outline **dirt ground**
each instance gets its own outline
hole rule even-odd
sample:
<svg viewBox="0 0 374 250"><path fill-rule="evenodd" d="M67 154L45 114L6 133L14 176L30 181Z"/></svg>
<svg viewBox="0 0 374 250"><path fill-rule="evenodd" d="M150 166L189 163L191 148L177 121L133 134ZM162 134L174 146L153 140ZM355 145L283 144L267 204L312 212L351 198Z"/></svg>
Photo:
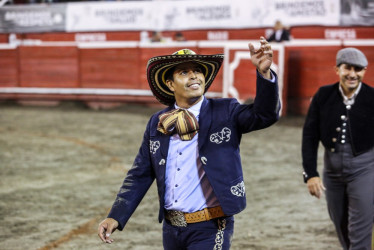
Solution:
<svg viewBox="0 0 374 250"><path fill-rule="evenodd" d="M105 218L126 173L130 166L140 145L146 122L155 109L133 105L128 105L110 110L93 110L76 103L64 103L54 107L33 107L2 103L0 109L0 249L113 249L141 250L162 249L161 226L157 221L158 204L155 184L151 188L134 214L123 232L116 231L113 235L115 242L110 245L101 243L96 231L99 222ZM332 224L329 220L324 199L319 200L309 195L301 176L301 161L300 150L302 117L284 117L275 125L265 130L253 132L243 137L241 151L247 194L247 208L235 217L235 231L232 249L269 249L273 250L340 249Z"/></svg>

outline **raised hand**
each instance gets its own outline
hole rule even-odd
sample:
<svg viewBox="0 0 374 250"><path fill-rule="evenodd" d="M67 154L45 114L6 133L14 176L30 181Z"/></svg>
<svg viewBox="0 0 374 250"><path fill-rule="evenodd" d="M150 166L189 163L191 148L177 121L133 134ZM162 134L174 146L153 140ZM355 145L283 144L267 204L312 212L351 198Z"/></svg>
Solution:
<svg viewBox="0 0 374 250"><path fill-rule="evenodd" d="M250 44L249 42L249 48L252 62L259 72L261 74L267 79L271 79L270 68L271 65L273 61L273 52L271 48L271 46L264 37L260 37L260 48L256 50L251 42Z"/></svg>

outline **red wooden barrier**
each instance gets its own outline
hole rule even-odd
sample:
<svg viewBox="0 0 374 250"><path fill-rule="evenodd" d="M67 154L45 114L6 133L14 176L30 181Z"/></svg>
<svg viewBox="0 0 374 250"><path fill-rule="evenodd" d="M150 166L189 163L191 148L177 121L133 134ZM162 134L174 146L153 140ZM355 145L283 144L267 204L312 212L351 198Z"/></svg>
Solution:
<svg viewBox="0 0 374 250"><path fill-rule="evenodd" d="M18 78L18 50L16 49L0 49L0 87L15 87L17 86L19 81Z"/></svg>
<svg viewBox="0 0 374 250"><path fill-rule="evenodd" d="M140 53L138 48L106 48L104 49L79 49L79 66L80 86L84 88L125 88L134 89L139 87L139 76L141 72L140 64Z"/></svg>
<svg viewBox="0 0 374 250"><path fill-rule="evenodd" d="M289 28L293 39L374 39L374 27L366 26L350 26L346 27L340 26L297 26ZM17 34L18 38L46 41L78 41L77 39L84 37L84 35L93 35L93 37L86 37L88 38L95 39L95 37L101 41L140 41L140 31L122 31L120 32L93 32L71 33L39 33ZM224 30L187 30L182 32L187 41L214 40L256 40L261 36L265 36L267 30L274 28L272 27L266 27L268 28L246 29ZM162 36L172 39L177 31L166 31L162 33ZM4 43L8 42L8 34L0 34L0 43ZM329 37L332 33L330 32L336 32L335 37ZM148 36L151 37L151 31L148 31ZM342 35L346 37L338 37Z"/></svg>
<svg viewBox="0 0 374 250"><path fill-rule="evenodd" d="M172 44L171 46L163 44L157 44L125 46L112 46L109 42L106 46L91 46L50 44L31 46L6 46L0 47L0 90L10 87L26 87L88 89L143 90L149 91L146 75L146 65L150 57L162 55L168 55L187 46L200 54L215 54L224 52L222 45L207 45L201 46L197 43L187 44ZM364 81L374 86L374 70L370 70L374 62L374 42L363 45L366 41L361 41L341 42L337 41L329 45L322 41L291 43L285 43L285 61L283 89L283 113L305 114L308 108L310 99L320 86L338 81L334 69L336 52L344 46L353 46L362 50L366 55L369 61L369 69L365 77ZM143 95L127 94L123 94L67 93L60 94L52 93L47 94L35 93L13 93L0 91L0 100L11 99L21 100L26 99L59 101L69 99L87 101L91 103L96 103L100 101L113 102L127 102L131 101L153 103L158 103L149 93ZM255 95L255 69L249 60L241 60L240 65L234 73L234 86L243 100L253 99ZM223 66L209 92L218 93L223 93ZM227 59L231 63L234 58L235 48ZM279 54L275 50L274 59L277 63Z"/></svg>
<svg viewBox="0 0 374 250"><path fill-rule="evenodd" d="M19 79L19 86L22 87L79 87L78 59L78 51L77 47L67 46L19 46L18 51Z"/></svg>

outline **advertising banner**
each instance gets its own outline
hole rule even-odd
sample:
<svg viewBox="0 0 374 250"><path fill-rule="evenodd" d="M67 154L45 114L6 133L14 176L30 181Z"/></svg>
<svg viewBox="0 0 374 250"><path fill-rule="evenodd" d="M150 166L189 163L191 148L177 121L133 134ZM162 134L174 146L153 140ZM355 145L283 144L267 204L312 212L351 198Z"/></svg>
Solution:
<svg viewBox="0 0 374 250"><path fill-rule="evenodd" d="M340 25L344 25L345 26L350 25L354 25L373 26L374 24L374 0L365 0L359 1L345 0L341 0L341 10Z"/></svg>
<svg viewBox="0 0 374 250"><path fill-rule="evenodd" d="M155 29L162 30L182 30L205 29L230 29L272 27L276 20L280 20L287 25L318 25L333 26L339 24L339 0L268 0L258 1L236 0L228 1L224 0L216 1L195 1L193 5L190 1L180 1L162 2L153 8L155 9L159 8L153 22Z"/></svg>
<svg viewBox="0 0 374 250"><path fill-rule="evenodd" d="M360 21L360 25L369 25L374 22L368 22L370 15L373 21L374 5L370 2L359 10L355 4L348 5L347 0L265 0L259 1L237 0L184 0L176 1L168 0L166 1L112 1L90 2L76 2L45 4L39 4L7 5L0 8L0 32L5 33L47 32L56 31L72 32L121 31L133 31L152 30L157 31L180 30L225 29L237 29L271 27L279 19L285 26L297 26L316 25L327 26L352 25ZM347 12L356 14L347 18Z"/></svg>
<svg viewBox="0 0 374 250"><path fill-rule="evenodd" d="M129 30L156 30L160 31L177 30L253 28L273 26L276 20L280 20L287 25L320 25L333 26L339 24L340 12L340 0L268 0L258 1L236 0L208 0L204 1L188 0L182 1L165 1L115 2L85 3L69 3L67 10L67 22L66 31L74 31Z"/></svg>
<svg viewBox="0 0 374 250"><path fill-rule="evenodd" d="M272 24L276 20L280 20L290 26L316 25L329 26L335 26L339 25L340 11L340 0L276 0L266 1L262 1L262 3L268 2L267 5L272 7L268 7L267 18L272 20Z"/></svg>
<svg viewBox="0 0 374 250"><path fill-rule="evenodd" d="M81 3L69 3L67 9L67 14L66 31L96 31L137 30L150 30L154 29L154 19L153 12L158 10L152 9L155 5L151 2L147 1L137 2L125 1L127 2L96 2L98 3L91 2L88 4L83 2Z"/></svg>
<svg viewBox="0 0 374 250"><path fill-rule="evenodd" d="M33 4L26 5L22 5L4 6L0 8L0 33L18 33L41 32L61 31L65 31L66 4L60 3L62 4L52 4L48 5L40 4L31 5Z"/></svg>

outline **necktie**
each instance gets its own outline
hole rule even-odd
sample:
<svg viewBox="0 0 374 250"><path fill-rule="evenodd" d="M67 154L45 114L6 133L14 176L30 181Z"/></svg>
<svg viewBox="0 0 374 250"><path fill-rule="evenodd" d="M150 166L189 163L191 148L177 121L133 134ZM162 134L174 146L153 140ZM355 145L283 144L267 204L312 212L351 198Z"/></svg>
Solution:
<svg viewBox="0 0 374 250"><path fill-rule="evenodd" d="M197 133L199 129L198 121L192 113L185 109L177 109L164 113L159 116L159 121L157 129L159 132L169 135L177 133L181 139L181 140L186 141L191 140Z"/></svg>

